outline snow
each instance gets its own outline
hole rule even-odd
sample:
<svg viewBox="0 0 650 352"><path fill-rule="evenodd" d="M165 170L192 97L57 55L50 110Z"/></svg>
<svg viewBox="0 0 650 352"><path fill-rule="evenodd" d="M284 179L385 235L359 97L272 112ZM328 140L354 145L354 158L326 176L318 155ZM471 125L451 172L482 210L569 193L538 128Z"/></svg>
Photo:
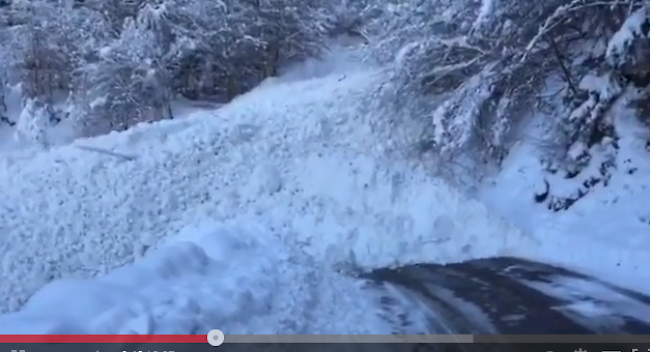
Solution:
<svg viewBox="0 0 650 352"><path fill-rule="evenodd" d="M0 116L7 120L0 122L0 151L15 151L23 149L46 149L52 146L67 145L80 136L75 119L66 117L68 113L74 114L66 98L57 96L57 102L53 108L61 122L55 123L50 120L43 108L23 107L20 85L8 87L5 97L7 108ZM197 113L220 108L223 104L206 101L189 101L180 97L171 102L171 114L176 118L180 118ZM100 97L90 103L91 107L105 104L105 98Z"/></svg>
<svg viewBox="0 0 650 352"><path fill-rule="evenodd" d="M370 333L389 329L385 323L379 319L371 307L372 297L350 278L346 278L320 269L310 258L299 252L292 252L275 241L265 241L273 236L263 236L262 229L213 224L185 230L157 250L150 252L142 259L94 280L69 279L52 282L33 296L20 312L0 317L1 333L100 333L111 334L124 333L137 334L160 333L164 334L205 333L216 326L230 333L240 334L251 333L283 334L310 332ZM365 309L332 309L345 306L357 308L367 302ZM37 326L20 323L38 321Z"/></svg>
<svg viewBox="0 0 650 352"><path fill-rule="evenodd" d="M185 118L140 125L125 132L76 141L46 149L22 149L0 154L0 232L0 293L1 301L0 333L204 333L217 327L228 334L261 333L271 334L316 333L390 333L394 327L379 317L373 294L339 271L349 268L370 268L422 262L447 263L498 255L517 255L572 267L637 290L650 292L646 271L649 214L645 212L650 168L640 136L642 129L631 120L620 119L619 168L606 186L596 185L567 211L553 212L533 199L545 192L559 197L575 191L595 169L589 169L573 180L542 172L534 145L524 140L512 150L501 172L483 186L477 200L467 198L443 181L433 177L414 160L386 152L400 142L386 139L393 127L382 125L379 111L369 111L366 99L384 78L383 73L334 58L326 64L298 67L223 106L210 109L184 106ZM595 160L606 160L609 150L592 150Z"/></svg>
<svg viewBox="0 0 650 352"><path fill-rule="evenodd" d="M650 292L650 283L647 272L648 248L650 248L650 225L646 203L650 193L650 167L644 142L649 137L646 129L630 114L620 110L614 110L617 131L619 135L618 148L615 152L608 146L593 147L591 165L574 178L568 179L562 173L552 174L545 172L539 162L539 150L533 141L522 141L511 151L500 173L486 183L479 196L488 208L538 240L541 245L521 249L520 255L530 258L562 265L637 291ZM563 197L574 196L581 191L584 195L567 210L555 212L548 209L547 204L535 202L534 195L540 192L545 180L549 186L549 196ZM583 186L590 178L601 177L599 166L612 158L617 166L606 180L589 187Z"/></svg>
<svg viewBox="0 0 650 352"><path fill-rule="evenodd" d="M0 151L17 150L30 148L33 149L41 149L46 148L52 145L57 145L69 143L74 140L75 136L74 129L71 121L63 119L60 123L54 124L50 119L44 108L35 107L29 101L24 109L21 94L21 85L14 85L16 86L7 87L4 99L7 108L1 115L7 120L0 123ZM55 104L54 110L62 116L61 106L65 99L63 99L56 94L56 99L61 102Z"/></svg>
<svg viewBox="0 0 650 352"><path fill-rule="evenodd" d="M494 16L494 12L495 12L498 6L497 0L481 0L481 6L473 25L473 28L479 30L483 27L487 27Z"/></svg>
<svg viewBox="0 0 650 352"><path fill-rule="evenodd" d="M308 59L302 62L287 66L279 69L280 76L267 79L268 80L279 82L289 82L302 81L306 79L322 78L333 74L342 75L348 72L353 72L359 70L365 70L367 63L362 63L360 59L360 54L353 48L363 45L363 38L353 37L346 35L339 35L329 40L328 49L319 59Z"/></svg>
<svg viewBox="0 0 650 352"><path fill-rule="evenodd" d="M409 160L389 158L382 146L386 142L375 114L365 112L364 98L382 77L378 72L370 70L325 76L304 81L269 83L215 111L197 113L184 119L139 125L123 133L115 133L42 151L26 150L0 155L0 191L3 195L0 223L2 227L0 295L4 312L23 308L20 314L59 317L63 325L43 324L44 330L83 327L89 331L117 332L136 314L134 331L189 332L224 326L224 332L287 332L332 333L368 331L373 327L359 326L357 292L341 294L337 281L350 281L333 270L347 265L375 267L423 261L445 263L480 257L514 253L515 248L538 246L537 242L490 213L479 202L468 199ZM251 277L242 276L235 287L222 283L197 287L199 273L216 278L216 268L208 258L184 270L174 263L193 263L188 257L211 257L209 244L165 251L183 258L149 266L169 281L189 270L187 279L173 284L156 282L155 275L134 275L147 278L116 284L111 277L127 276L121 267L162 246L163 242L190 226L202 226L207 221L215 223L256 224L255 238L263 243L278 243L290 253L301 253L315 272L300 274L281 267L294 259L261 259L257 272L281 270L254 277L256 264L238 264L231 256L218 262L250 267ZM240 288L264 286L257 297L241 297L214 313L219 316L201 325L191 318L159 316L154 312L175 312L152 297L156 291L168 305L171 298L194 301L202 312L214 310L203 300L219 302L214 296L237 297L227 287ZM304 314L347 314L319 324L310 324L310 316L295 322L294 302L276 296L272 277L288 290L315 290L318 294ZM80 317L44 308L67 306L58 302L78 295L73 290L88 292L88 312L105 317L95 324L74 324ZM325 284L296 287L293 283L302 275ZM115 312L105 311L119 299L134 303ZM248 260L282 251L270 249L241 256ZM262 325L266 313L287 324ZM190 322L175 327L165 321L186 319ZM25 304L26 300L45 286L44 290ZM71 280L46 286L55 279ZM98 284L78 280L94 278ZM247 306L255 312L240 312ZM349 303L351 310L339 309ZM142 287L145 280L151 288Z"/></svg>
<svg viewBox="0 0 650 352"><path fill-rule="evenodd" d="M616 67L620 64L625 53L629 50L635 39L648 35L647 30L644 34L643 26L648 24L650 20L650 7L646 6L642 6L642 7L633 12L625 21L617 32L613 35L608 44L606 52L606 58L608 63Z"/></svg>
<svg viewBox="0 0 650 352"><path fill-rule="evenodd" d="M594 332L606 327L623 327L630 317L642 322L647 322L650 315L650 308L647 303L633 299L628 295L615 289L602 284L576 278L556 278L551 282L526 282L529 286L551 297L559 298L568 303L555 308L559 311L586 326L590 327ZM588 297L582 296L588 291Z"/></svg>

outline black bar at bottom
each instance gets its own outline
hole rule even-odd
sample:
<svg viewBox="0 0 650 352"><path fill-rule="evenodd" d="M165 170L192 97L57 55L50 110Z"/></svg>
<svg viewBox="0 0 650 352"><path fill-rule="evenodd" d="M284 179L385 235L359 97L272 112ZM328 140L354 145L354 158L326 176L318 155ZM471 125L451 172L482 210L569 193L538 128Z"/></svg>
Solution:
<svg viewBox="0 0 650 352"><path fill-rule="evenodd" d="M206 343L191 344L184 343L174 344L151 343L147 344L120 344L116 343L86 344L57 344L15 343L0 343L0 352L304 352L432 352L566 352L650 352L650 344L632 343L591 343L587 344L569 343L480 343L463 344L443 343L420 344L404 343L385 344L365 343L330 343L326 344L260 343L227 343L220 346L212 346Z"/></svg>

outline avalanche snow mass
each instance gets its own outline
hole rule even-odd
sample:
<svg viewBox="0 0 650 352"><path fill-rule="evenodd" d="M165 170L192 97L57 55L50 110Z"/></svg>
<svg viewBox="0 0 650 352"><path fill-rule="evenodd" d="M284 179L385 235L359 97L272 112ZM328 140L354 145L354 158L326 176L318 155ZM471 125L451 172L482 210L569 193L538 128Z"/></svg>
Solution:
<svg viewBox="0 0 650 352"><path fill-rule="evenodd" d="M0 301L0 333L203 333L215 327L227 333L366 333L389 332L391 328L378 318L354 280L338 273L337 268L353 266L367 268L419 262L447 263L488 256L541 252L543 244L488 212L481 203L465 197L409 160L391 157L381 147L390 144L375 113L364 108L364 100L383 78L382 73L368 69L342 75L336 74L304 81L268 83L213 112L198 112L184 119L140 125L121 133L81 140L48 150L24 150L0 155L0 253Z"/></svg>

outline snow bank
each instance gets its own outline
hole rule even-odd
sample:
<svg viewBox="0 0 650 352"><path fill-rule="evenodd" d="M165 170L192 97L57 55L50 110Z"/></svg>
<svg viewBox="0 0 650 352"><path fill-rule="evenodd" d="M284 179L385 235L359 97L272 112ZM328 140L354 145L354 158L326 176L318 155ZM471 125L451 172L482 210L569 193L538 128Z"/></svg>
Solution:
<svg viewBox="0 0 650 352"><path fill-rule="evenodd" d="M544 171L539 161L537 146L532 142L524 142L512 149L503 166L503 170L483 189L481 197L491 210L507 219L527 233L538 239L541 245L534 247L522 247L519 254L532 259L564 266L637 291L650 292L650 275L647 269L650 244L650 211L646 205L650 195L650 169L645 142L648 138L647 128L641 125L634 115L624 110L615 110L618 139L616 152L613 159L616 167L606 182L601 182L587 189L582 197L566 211L552 212L543 204L535 202L534 195L544 193L538 188L546 188L550 195L561 197L574 195L577 190L585 189L584 185L593 175L600 176L600 162L607 159L610 152L607 148L593 147L591 166L573 178L566 178L564 173L551 174ZM549 187L540 187L545 184Z"/></svg>
<svg viewBox="0 0 650 352"><path fill-rule="evenodd" d="M172 242L136 261L132 264L113 271L107 275L89 280L60 280L48 284L29 300L20 312L0 316L0 334L20 333L173 334L205 334L215 327L231 334L261 333L272 334L327 333L367 333L390 332L390 328L378 316L369 296L355 280L321 270L306 256L292 252L259 229L252 227L205 225L197 228L187 228Z"/></svg>
<svg viewBox="0 0 650 352"><path fill-rule="evenodd" d="M376 137L376 129L381 128L373 114L363 113L363 99L382 77L367 71L341 77L336 75L302 82L267 84L212 113L204 112L185 119L138 126L129 131L76 142L44 152L27 151L0 155L0 253L0 291L2 311L14 311L42 286L56 278L90 278L133 261L159 242L190 224L212 221L254 222L289 247L306 252L318 266L324 267L352 261L361 266L378 266L417 261L446 262L510 252L522 246L536 246L535 242L488 213L481 204L464 199L455 191L404 160L392 160L382 154L381 143L391 143Z"/></svg>

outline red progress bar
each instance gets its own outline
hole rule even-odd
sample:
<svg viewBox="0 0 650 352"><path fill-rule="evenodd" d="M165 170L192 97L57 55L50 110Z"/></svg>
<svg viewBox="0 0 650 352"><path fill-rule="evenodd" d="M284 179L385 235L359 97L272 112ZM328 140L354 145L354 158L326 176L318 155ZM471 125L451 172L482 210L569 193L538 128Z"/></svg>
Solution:
<svg viewBox="0 0 650 352"><path fill-rule="evenodd" d="M207 335L0 335L0 343L203 343L208 344Z"/></svg>

